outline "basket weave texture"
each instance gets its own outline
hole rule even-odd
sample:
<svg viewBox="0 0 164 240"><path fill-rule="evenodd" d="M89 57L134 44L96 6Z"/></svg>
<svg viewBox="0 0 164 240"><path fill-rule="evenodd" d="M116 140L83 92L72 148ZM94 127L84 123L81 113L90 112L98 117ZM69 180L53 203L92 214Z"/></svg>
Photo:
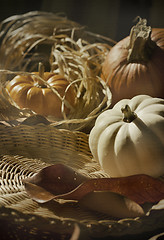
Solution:
<svg viewBox="0 0 164 240"><path fill-rule="evenodd" d="M94 162L88 146L88 135L84 133L76 131L72 131L64 129L57 129L51 125L47 126L41 123L34 126L30 126L21 124L14 127L7 126L3 124L0 125L0 149L1 153L0 162L1 181L0 196L0 201L1 209L5 208L11 211L10 213L6 213L0 217L9 221L13 218L12 222L16 224L19 230L20 219L24 219L20 222L30 229L32 224L36 229L44 232L48 232L47 236L55 231L59 233L70 232L76 222L84 232L88 232L92 236L122 236L128 234L136 234L144 232L151 231L164 226L164 210L160 209L163 203L162 201L155 207L144 217L133 219L123 219L119 220L113 219L108 216L83 209L79 206L77 202L72 202L64 200L56 200L50 203L40 204L30 199L25 190L22 181L25 178L31 176L39 171L43 168L52 164L58 163L62 163L89 177L104 177L105 175L98 163ZM13 214L11 219L11 213Z"/></svg>

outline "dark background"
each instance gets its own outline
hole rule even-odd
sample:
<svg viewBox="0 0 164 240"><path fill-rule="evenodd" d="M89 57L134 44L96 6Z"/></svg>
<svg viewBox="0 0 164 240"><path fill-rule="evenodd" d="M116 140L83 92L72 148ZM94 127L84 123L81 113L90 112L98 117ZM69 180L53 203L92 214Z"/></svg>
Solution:
<svg viewBox="0 0 164 240"><path fill-rule="evenodd" d="M87 26L90 31L104 35L118 41L124 37L129 35L130 29L134 24L134 19L138 16L142 17L147 19L149 24L153 27L164 27L164 0L1 0L0 15L0 22L6 18L13 15L25 13L30 11L37 10L58 13L60 12L65 14L70 20L76 21L81 24Z"/></svg>

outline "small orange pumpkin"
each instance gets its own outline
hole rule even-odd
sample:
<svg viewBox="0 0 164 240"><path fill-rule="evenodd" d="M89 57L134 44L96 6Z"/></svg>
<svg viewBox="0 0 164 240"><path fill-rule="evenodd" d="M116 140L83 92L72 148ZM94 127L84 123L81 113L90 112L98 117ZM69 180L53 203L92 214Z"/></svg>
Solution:
<svg viewBox="0 0 164 240"><path fill-rule="evenodd" d="M65 99L72 107L75 103L75 92L72 86L69 87L67 92L65 93L65 91L69 84L68 80L62 76L51 72L44 72L44 68L45 67L41 66L39 72L33 72L34 75L17 75L7 84L6 88L8 92L11 97L20 108L27 108L32 110L38 114L45 116L53 116L57 118L61 118L63 117L61 109L62 102L59 96L55 93L53 91L49 86L55 89L59 94L62 98L65 95ZM65 113L68 114L70 109L65 106ZM43 81L36 76L40 76L44 81ZM46 81L48 85L43 82Z"/></svg>

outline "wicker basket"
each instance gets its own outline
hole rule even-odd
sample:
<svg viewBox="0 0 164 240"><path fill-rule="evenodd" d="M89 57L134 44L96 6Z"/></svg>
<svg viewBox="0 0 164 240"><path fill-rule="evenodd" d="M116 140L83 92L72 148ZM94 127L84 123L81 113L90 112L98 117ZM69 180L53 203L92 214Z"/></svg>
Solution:
<svg viewBox="0 0 164 240"><path fill-rule="evenodd" d="M14 109L18 115L14 113L12 117L13 111L9 113L10 119L20 115L26 117L26 111L21 111L12 100L4 92L6 84L16 75L27 75L37 71L39 62L43 63L45 67L45 71L49 71L64 76L74 88L76 93L75 100L76 104L72 107L66 103L65 97L58 94L52 89L62 102L61 111L63 114L63 119L57 119L51 116L47 116L50 122L58 122L61 128L76 130L88 129L88 131L93 127L94 121L98 114L110 106L112 96L107 84L99 77L102 63L114 43L112 40L87 31L83 26L71 21L64 17L56 14L43 12L30 12L22 15L13 16L3 21L0 27L0 73L1 91L4 94L0 101L6 104L7 101L14 106ZM64 105L70 108L69 114L65 114ZM28 111L28 114L33 115L33 112ZM45 80L44 84L50 87ZM7 113L7 109L4 111Z"/></svg>
<svg viewBox="0 0 164 240"><path fill-rule="evenodd" d="M88 236L92 238L96 237L115 236L119 237L127 235L131 235L147 233L161 229L164 225L164 209L162 209L162 201L150 211L144 217L132 219L123 219L117 220L101 214L83 209L79 206L77 202L63 201L55 201L44 204L39 204L28 197L21 180L28 176L31 176L46 166L56 163L63 163L73 168L77 171L87 176L94 177L104 177L105 175L98 164L93 161L88 145L88 136L84 133L76 131L71 131L64 129L57 129L50 125L46 125L42 123L32 126L20 124L13 127L1 123L0 128L0 150L1 154L0 159L1 184L0 193L1 219L2 223L8 224L10 228L8 239L15 239L16 235L20 240L23 233L23 239L70 239L76 225L80 228L81 234Z"/></svg>

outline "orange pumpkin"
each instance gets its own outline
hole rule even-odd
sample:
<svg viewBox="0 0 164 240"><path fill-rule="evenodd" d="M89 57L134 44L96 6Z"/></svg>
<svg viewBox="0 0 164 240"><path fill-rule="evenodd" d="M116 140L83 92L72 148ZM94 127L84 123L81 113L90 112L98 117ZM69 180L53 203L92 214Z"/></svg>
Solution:
<svg viewBox="0 0 164 240"><path fill-rule="evenodd" d="M102 69L102 73L101 77L106 81L107 81L112 93L113 100L112 105L113 105L120 100L126 98L131 98L137 95L146 94L155 97L164 98L164 29L151 28L150 26L146 26L146 19L141 19L131 30L130 36L126 37L120 41L111 49L106 58L103 64Z"/></svg>
<svg viewBox="0 0 164 240"><path fill-rule="evenodd" d="M53 92L53 90L40 79L36 76L39 76L58 92L61 97L65 96L66 101L70 103L69 104L73 106L75 102L75 93L74 89L71 85L66 93L65 91L69 84L68 80L62 76L51 72L45 72L41 70L38 72L33 72L34 75L17 75L7 84L6 88L8 92L11 97L20 108L28 108L32 110L38 114L45 116L53 116L57 118L61 118L63 117L61 109L62 102L60 98L57 94ZM65 113L68 114L70 109L65 106Z"/></svg>

